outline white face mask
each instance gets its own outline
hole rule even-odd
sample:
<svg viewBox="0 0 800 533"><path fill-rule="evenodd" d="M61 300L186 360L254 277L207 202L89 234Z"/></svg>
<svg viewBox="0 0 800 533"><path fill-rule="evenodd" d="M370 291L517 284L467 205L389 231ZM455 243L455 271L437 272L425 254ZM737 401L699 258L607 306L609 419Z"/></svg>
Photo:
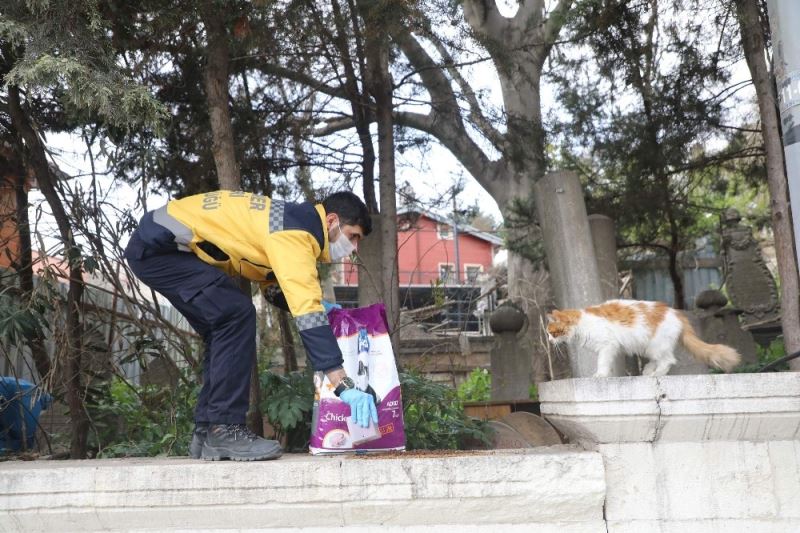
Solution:
<svg viewBox="0 0 800 533"><path fill-rule="evenodd" d="M336 261L340 260L351 255L356 248L344 234L338 222L337 221L337 226L339 229L339 235L335 241L330 242L330 252L331 260Z"/></svg>

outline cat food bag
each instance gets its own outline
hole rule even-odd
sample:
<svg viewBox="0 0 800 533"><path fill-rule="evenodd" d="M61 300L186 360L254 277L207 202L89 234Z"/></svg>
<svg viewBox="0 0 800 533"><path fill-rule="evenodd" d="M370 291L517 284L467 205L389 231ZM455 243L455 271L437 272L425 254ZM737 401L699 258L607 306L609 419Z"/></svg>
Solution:
<svg viewBox="0 0 800 533"><path fill-rule="evenodd" d="M375 304L367 307L352 309L334 309L327 315L343 355L345 371L359 389L373 396L377 406L378 423L363 428L354 423L350 416L350 407L334 394L334 387L322 371L314 374L315 391L310 448L312 454L325 454L349 452L369 452L405 449L405 440L400 383L389 334L384 304Z"/></svg>

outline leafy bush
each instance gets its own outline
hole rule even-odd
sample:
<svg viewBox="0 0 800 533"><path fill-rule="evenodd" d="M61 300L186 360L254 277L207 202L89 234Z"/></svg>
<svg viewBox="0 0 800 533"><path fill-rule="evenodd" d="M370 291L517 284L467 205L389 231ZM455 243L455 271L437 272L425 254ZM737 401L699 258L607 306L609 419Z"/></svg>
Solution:
<svg viewBox="0 0 800 533"><path fill-rule="evenodd" d="M260 382L262 389L262 399L261 406L262 412L266 414L276 431L276 439L287 438L287 447L290 451L307 449L310 436L314 396L313 371L308 367L305 371L295 371L285 375L281 375L268 371L260 373Z"/></svg>
<svg viewBox="0 0 800 533"><path fill-rule="evenodd" d="M463 402L485 402L491 400L491 389L492 377L490 372L486 369L475 368L464 382L458 386L457 391L458 398ZM538 388L536 384L529 385L529 400L538 401Z"/></svg>
<svg viewBox="0 0 800 533"><path fill-rule="evenodd" d="M534 383L529 386L529 399L533 401L537 401L539 400L538 393L538 388L537 384Z"/></svg>
<svg viewBox="0 0 800 533"><path fill-rule="evenodd" d="M478 444L488 446L491 439L491 431L485 423L470 418L464 413L462 404L455 390L446 386L436 383L415 372L407 372L400 375L404 408L404 423L408 449L461 449Z"/></svg>
<svg viewBox="0 0 800 533"><path fill-rule="evenodd" d="M49 326L47 317L53 310L52 302L41 292L34 292L27 301L21 299L17 289L13 287L7 287L0 290L0 341L9 346L20 346L34 338L45 339L45 332Z"/></svg>
<svg viewBox="0 0 800 533"><path fill-rule="evenodd" d="M765 366L787 355L783 338L779 337L775 339L766 347L759 345L757 347L758 360L756 363L741 365L734 370L735 373L752 373L757 372ZM774 371L785 371L789 369L789 363L782 363L775 368Z"/></svg>
<svg viewBox="0 0 800 533"><path fill-rule="evenodd" d="M200 385L179 382L175 390L154 385L135 386L120 378L113 378L89 406L95 431L93 437L98 457L177 455L187 455L193 427L193 412Z"/></svg>
<svg viewBox="0 0 800 533"><path fill-rule="evenodd" d="M491 373L486 369L474 368L465 381L458 386L457 391L458 399L463 402L470 402L489 401L491 396Z"/></svg>

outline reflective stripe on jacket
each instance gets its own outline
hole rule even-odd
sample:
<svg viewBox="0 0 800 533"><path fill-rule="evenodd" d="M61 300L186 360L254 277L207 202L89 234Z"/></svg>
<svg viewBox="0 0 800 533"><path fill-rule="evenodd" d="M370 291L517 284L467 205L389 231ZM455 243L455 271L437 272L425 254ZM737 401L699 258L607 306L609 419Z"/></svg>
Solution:
<svg viewBox="0 0 800 533"><path fill-rule="evenodd" d="M216 191L171 201L153 213L153 220L171 231L180 250L191 251L205 262L222 270L232 276L238 275L260 284L262 288L277 282L285 297L288 307L294 318L313 369L325 371L342 365L342 356L321 303L322 294L316 261L330 262L328 238L323 205L289 203L242 191Z"/></svg>

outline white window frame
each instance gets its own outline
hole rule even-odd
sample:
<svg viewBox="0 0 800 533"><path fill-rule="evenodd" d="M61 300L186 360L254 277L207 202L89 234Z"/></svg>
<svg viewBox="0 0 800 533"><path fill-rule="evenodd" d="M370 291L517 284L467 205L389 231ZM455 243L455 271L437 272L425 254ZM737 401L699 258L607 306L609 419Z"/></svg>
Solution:
<svg viewBox="0 0 800 533"><path fill-rule="evenodd" d="M481 264L464 263L464 267L463 278L465 283L472 284L477 282L477 275L475 280L470 280L468 273L468 268L478 268L478 275L484 272L484 266Z"/></svg>
<svg viewBox="0 0 800 533"><path fill-rule="evenodd" d="M437 232L437 237L441 240L454 240L454 234L453 227L448 224L437 222L436 230ZM447 227L447 230L443 232L442 229Z"/></svg>
<svg viewBox="0 0 800 533"><path fill-rule="evenodd" d="M444 283L455 283L456 279L456 267L454 263L444 262L440 262L438 265L438 278ZM445 266L450 267L448 270L448 274L447 278L442 278L442 267Z"/></svg>

